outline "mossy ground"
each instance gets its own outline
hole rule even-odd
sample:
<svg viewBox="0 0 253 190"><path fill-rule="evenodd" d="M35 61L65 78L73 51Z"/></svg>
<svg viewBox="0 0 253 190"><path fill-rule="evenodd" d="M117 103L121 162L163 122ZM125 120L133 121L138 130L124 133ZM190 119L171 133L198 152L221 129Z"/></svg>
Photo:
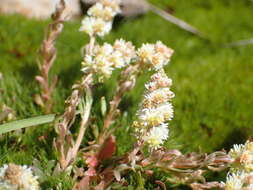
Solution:
<svg viewBox="0 0 253 190"><path fill-rule="evenodd" d="M253 37L253 29L252 14L253 2L249 0L193 0L189 1L181 0L152 0L156 4L165 9L170 9L174 14L195 26L207 36L207 40L201 39L182 30L151 13L135 19L121 20L110 35L106 37L105 41L113 42L117 37L132 41L137 47L146 42L153 42L160 40L175 50L171 63L166 69L167 73L174 81L173 90L177 96L174 100L175 119L170 123L170 140L166 143L167 147L180 149L185 152L194 151L209 152L224 148L228 149L235 143L242 143L253 134L253 45L229 48L223 44ZM34 78L38 73L36 62L36 57L45 29L49 21L42 21L30 20L16 15L12 16L0 16L0 71L4 78L0 81L1 95L0 104L4 103L14 110L18 119L39 115L43 114L40 108L33 102L33 95L39 92L39 88ZM80 20L66 23L64 30L57 42L58 57L51 73L59 75L59 82L54 94L54 113L61 114L64 108L64 99L71 93L71 85L81 77L80 66L81 60L80 49L88 40L87 36L78 32ZM52 124L29 128L25 133L17 135L9 134L2 136L0 142L0 164L11 162L22 164L31 164L35 158L41 162L43 170L46 170L48 161L56 159L51 143L55 135ZM120 121L121 128L116 131L118 144L117 154L122 154L131 148L133 140L130 127L144 88L143 84L148 80L149 73L145 72L137 82L135 89L123 97L121 109L125 114ZM97 88L94 114L101 118L101 114L96 111L98 106L100 97L105 96L108 101L114 92L116 73L111 80L106 83L104 87ZM53 188L59 181L64 181L62 189L68 189L72 182L64 176L46 178L42 189ZM146 187L151 189L152 180L146 183ZM41 135L47 136L46 140L38 140ZM137 189L134 183L127 189ZM129 176L130 181L134 176ZM86 138L90 138L88 133Z"/></svg>

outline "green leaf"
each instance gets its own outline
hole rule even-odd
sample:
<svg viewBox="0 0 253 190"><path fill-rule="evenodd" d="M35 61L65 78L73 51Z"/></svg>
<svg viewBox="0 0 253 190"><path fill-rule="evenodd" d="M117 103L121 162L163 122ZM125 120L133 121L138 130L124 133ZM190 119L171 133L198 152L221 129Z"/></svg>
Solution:
<svg viewBox="0 0 253 190"><path fill-rule="evenodd" d="M103 97L105 96L101 97L101 110L102 116L106 116L105 115L107 111L107 107L105 97Z"/></svg>
<svg viewBox="0 0 253 190"><path fill-rule="evenodd" d="M137 185L136 190L144 190L145 188L144 187L145 183L144 179L141 174L139 170L136 174L135 172Z"/></svg>
<svg viewBox="0 0 253 190"><path fill-rule="evenodd" d="M6 133L11 131L23 128L39 125L49 123L54 121L55 117L54 113L49 115L39 116L26 119L15 121L0 125L0 134Z"/></svg>

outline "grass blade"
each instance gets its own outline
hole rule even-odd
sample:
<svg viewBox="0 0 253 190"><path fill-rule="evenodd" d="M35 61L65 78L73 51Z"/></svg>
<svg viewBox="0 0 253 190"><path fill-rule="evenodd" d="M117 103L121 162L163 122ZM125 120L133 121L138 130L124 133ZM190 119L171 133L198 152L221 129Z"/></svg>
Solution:
<svg viewBox="0 0 253 190"><path fill-rule="evenodd" d="M0 125L0 134L6 133L11 131L23 128L39 125L49 123L54 121L55 117L54 113L49 115L39 116L26 119L15 121Z"/></svg>

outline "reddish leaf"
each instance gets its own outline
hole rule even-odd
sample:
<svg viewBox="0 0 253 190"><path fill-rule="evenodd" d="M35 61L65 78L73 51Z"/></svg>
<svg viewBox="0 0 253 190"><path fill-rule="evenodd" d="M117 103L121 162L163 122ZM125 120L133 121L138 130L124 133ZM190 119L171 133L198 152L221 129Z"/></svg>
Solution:
<svg viewBox="0 0 253 190"><path fill-rule="evenodd" d="M89 190L90 180L90 176L86 176L80 181L81 182L77 184L79 185L75 185L77 186L72 189L74 190Z"/></svg>
<svg viewBox="0 0 253 190"><path fill-rule="evenodd" d="M96 156L91 156L87 158L86 163L89 167L91 167L95 168L98 164L98 160Z"/></svg>
<svg viewBox="0 0 253 190"><path fill-rule="evenodd" d="M95 190L104 190L106 187L105 183L106 182L102 181L95 187Z"/></svg>
<svg viewBox="0 0 253 190"><path fill-rule="evenodd" d="M95 176L96 174L96 170L92 167L88 169L85 173L85 175L90 176Z"/></svg>
<svg viewBox="0 0 253 190"><path fill-rule="evenodd" d="M116 141L115 136L110 135L112 136L108 137L104 143L104 144L98 155L98 160L102 161L108 159L112 157L116 150Z"/></svg>

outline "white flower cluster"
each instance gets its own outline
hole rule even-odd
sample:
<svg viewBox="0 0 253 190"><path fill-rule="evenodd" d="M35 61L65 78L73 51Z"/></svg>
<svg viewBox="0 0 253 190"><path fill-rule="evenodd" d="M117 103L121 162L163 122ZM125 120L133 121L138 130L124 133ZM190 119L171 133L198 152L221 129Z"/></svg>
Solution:
<svg viewBox="0 0 253 190"><path fill-rule="evenodd" d="M168 64L173 53L173 50L164 45L162 42L159 41L155 44L145 44L137 50L138 61L142 64L146 64L148 68L158 71L156 74L152 75L151 80L148 84L145 85L146 91L140 109L137 114L138 120L134 124L135 129L137 138L147 144L151 150L159 148L168 138L169 131L167 122L173 118L173 107L170 101L174 96L174 93L169 89L172 85L172 80L168 78L163 69L164 66Z"/></svg>
<svg viewBox="0 0 253 190"><path fill-rule="evenodd" d="M232 170L236 171L241 170L248 172L253 172L253 142L248 141L243 145L244 144L238 145L234 145L233 149L230 150L229 154L234 161L232 166Z"/></svg>
<svg viewBox="0 0 253 190"><path fill-rule="evenodd" d="M82 26L80 27L80 31L86 32L88 35L93 36L97 35L98 36L102 37L110 32L112 25L113 19L116 14L120 13L120 9L119 4L120 4L120 0L101 0L101 1L92 6L88 11L88 16L85 17L82 22Z"/></svg>
<svg viewBox="0 0 253 190"><path fill-rule="evenodd" d="M149 67L153 69L158 70L162 69L164 66L168 64L172 55L174 51L163 44L163 43L159 41L155 44L143 44L141 48L138 49L137 54L139 58L139 61L144 63L148 63Z"/></svg>
<svg viewBox="0 0 253 190"><path fill-rule="evenodd" d="M98 45L94 47L93 51L93 55L86 55L82 64L83 66L82 72L90 72L95 73L98 77L98 81L102 82L111 76L113 70L117 68L122 68L130 64L132 60L136 58L135 48L132 44L131 42L127 42L121 39L120 40L116 40L114 44L112 45L105 43L101 46Z"/></svg>
<svg viewBox="0 0 253 190"><path fill-rule="evenodd" d="M234 145L234 147L230 150L229 154L232 159L233 159L233 163L231 166L230 174L228 175L225 187L226 190L253 190L253 142L247 141L244 145L242 144L238 145Z"/></svg>
<svg viewBox="0 0 253 190"><path fill-rule="evenodd" d="M137 138L142 141L146 144L152 149L156 149L160 147L168 137L169 130L167 122L173 118L173 108L170 100L174 97L174 93L170 89L172 84L172 80L168 78L164 71L162 69L151 77L151 81L145 85L146 89L146 93L142 102L140 109L137 114L138 120L134 124L135 129Z"/></svg>
<svg viewBox="0 0 253 190"><path fill-rule="evenodd" d="M39 184L37 180L38 177L34 176L32 172L31 168L30 168L26 166L20 166L13 164L8 164L10 165L5 165L1 168L0 169L0 190L38 190L40 189Z"/></svg>
<svg viewBox="0 0 253 190"><path fill-rule="evenodd" d="M253 172L248 173L242 172L236 172L238 173L233 173L228 175L227 178L226 184L225 185L225 190L253 190Z"/></svg>

